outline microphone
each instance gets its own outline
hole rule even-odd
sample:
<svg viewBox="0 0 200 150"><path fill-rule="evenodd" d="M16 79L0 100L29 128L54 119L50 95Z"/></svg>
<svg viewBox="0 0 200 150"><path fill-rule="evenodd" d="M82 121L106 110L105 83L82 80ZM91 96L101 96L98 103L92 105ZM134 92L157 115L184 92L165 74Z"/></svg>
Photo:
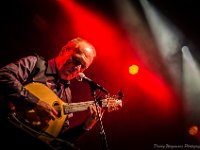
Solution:
<svg viewBox="0 0 200 150"><path fill-rule="evenodd" d="M88 83L89 83L90 86L96 88L97 88L104 92L108 94L109 92L104 88L92 80L90 78L86 77L84 73L79 73L77 77L75 78L79 81L84 81Z"/></svg>

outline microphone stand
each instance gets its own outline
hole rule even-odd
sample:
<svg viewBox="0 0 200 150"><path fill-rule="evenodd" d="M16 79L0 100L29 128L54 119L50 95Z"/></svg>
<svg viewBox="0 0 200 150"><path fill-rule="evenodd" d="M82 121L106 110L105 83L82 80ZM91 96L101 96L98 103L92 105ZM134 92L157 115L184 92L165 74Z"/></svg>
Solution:
<svg viewBox="0 0 200 150"><path fill-rule="evenodd" d="M97 102L96 90L97 88L94 84L90 84L91 92L91 94L95 103L96 108L97 112L100 125L100 131L101 129L100 134L102 136L103 144L103 149L108 150L109 150L108 145L108 144L105 132L101 118L100 111L99 113Z"/></svg>

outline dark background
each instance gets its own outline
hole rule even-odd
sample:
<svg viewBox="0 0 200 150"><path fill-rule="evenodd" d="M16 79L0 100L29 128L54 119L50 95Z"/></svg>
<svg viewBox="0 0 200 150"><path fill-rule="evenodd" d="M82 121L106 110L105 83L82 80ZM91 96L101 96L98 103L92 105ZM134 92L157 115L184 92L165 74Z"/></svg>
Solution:
<svg viewBox="0 0 200 150"><path fill-rule="evenodd" d="M103 121L110 150L133 149L155 149L153 144L167 144L180 145L188 143L191 144L198 144L198 138L188 135L187 130L187 118L184 111L184 102L181 93L176 93L172 99L174 104L173 109L173 115L167 115L162 111L162 107L153 105L158 102L152 101L155 98L148 95L148 91L154 91L156 95L161 96L161 101L164 96L159 95L160 91L159 86L156 86L157 83L147 82L147 78L141 83L135 86L128 85L130 77L126 76L120 79L120 68L116 68L111 75L112 70L105 69L106 63L98 62L101 58L98 58L96 62L92 65L90 70L85 73L103 85L113 93L117 93L118 90L123 89L125 94L123 108L116 112L104 115ZM0 66L3 66L10 62L34 52L44 56L48 59L54 57L62 46L69 40L78 34L74 33L73 25L68 17L64 15L56 0L11 0L9 1L2 1L0 5L1 19L0 33L1 39ZM199 62L200 34L199 36L200 16L200 11L198 1L192 0L188 1L168 0L148 0L157 8L181 31L194 46L193 52ZM119 17L115 4L115 0L76 0L77 3L91 10L95 10L99 12L113 23L117 27L121 29ZM97 149L101 149L101 144L100 129L98 125L93 129L80 139L80 146L82 150ZM71 88L74 95L74 101L85 100L92 100L89 87L85 84L75 81L71 81L75 83ZM103 57L102 59L113 66L117 61L123 67L124 60L130 56L135 49L128 50L122 49L120 55L124 59L113 61ZM72 120L72 125L76 125L83 120L85 113L80 112L75 114ZM135 6L146 24L144 13L139 1L130 1L131 6ZM154 64L162 64L157 57ZM140 84L146 84L145 90L141 88ZM151 52L145 52L147 57ZM113 46L113 52L115 47L111 44L109 48ZM45 22L40 18L43 18L47 21ZM103 43L103 38L102 37L100 42ZM166 73L159 73L162 75L166 75ZM121 38L125 37L123 33ZM79 96L76 95L78 90ZM123 6L123 1L120 2ZM171 109L168 110L170 114ZM105 51L105 53L110 50ZM79 115L80 113L83 117Z"/></svg>

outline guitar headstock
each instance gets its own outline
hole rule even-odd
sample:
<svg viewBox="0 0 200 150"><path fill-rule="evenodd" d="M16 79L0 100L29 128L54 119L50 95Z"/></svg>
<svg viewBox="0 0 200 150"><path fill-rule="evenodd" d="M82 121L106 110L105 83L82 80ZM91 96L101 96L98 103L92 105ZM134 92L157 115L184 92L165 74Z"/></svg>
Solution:
<svg viewBox="0 0 200 150"><path fill-rule="evenodd" d="M106 95L104 99L101 100L102 104L102 105L103 108L107 108L108 112L115 111L122 107L122 101L123 95L121 91L119 94L118 92L118 96L114 95L112 96Z"/></svg>

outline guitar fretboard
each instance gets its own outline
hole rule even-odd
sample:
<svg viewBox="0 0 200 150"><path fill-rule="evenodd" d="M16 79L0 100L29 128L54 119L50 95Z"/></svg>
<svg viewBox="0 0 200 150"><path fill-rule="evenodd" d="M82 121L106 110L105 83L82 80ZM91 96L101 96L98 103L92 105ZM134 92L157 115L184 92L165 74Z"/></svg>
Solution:
<svg viewBox="0 0 200 150"><path fill-rule="evenodd" d="M64 112L67 113L71 113L76 112L83 111L87 110L90 105L94 104L94 101L86 101L88 102L83 102L73 103L66 105L64 105Z"/></svg>

